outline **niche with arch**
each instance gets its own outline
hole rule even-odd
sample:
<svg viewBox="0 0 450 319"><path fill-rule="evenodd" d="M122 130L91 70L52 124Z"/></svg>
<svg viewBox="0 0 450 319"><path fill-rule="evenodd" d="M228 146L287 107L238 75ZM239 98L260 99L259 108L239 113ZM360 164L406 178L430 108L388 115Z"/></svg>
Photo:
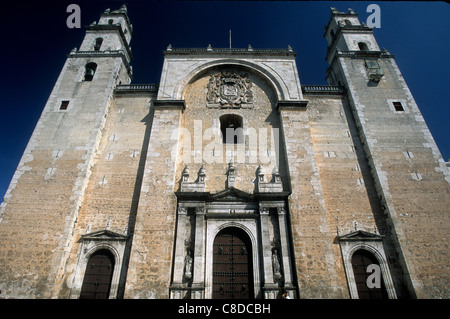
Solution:
<svg viewBox="0 0 450 319"><path fill-rule="evenodd" d="M239 144L244 143L243 124L243 120L241 116L234 114L226 114L220 117L220 127L224 144Z"/></svg>
<svg viewBox="0 0 450 319"><path fill-rule="evenodd" d="M95 74L97 68L97 64L93 62L91 62L86 64L85 69L84 81L92 81L93 78Z"/></svg>

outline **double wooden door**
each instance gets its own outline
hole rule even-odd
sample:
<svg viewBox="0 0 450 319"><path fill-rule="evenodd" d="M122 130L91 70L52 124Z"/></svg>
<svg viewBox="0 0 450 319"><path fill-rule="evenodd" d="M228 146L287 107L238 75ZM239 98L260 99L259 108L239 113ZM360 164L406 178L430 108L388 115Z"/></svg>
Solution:
<svg viewBox="0 0 450 319"><path fill-rule="evenodd" d="M251 243L247 234L239 228L230 227L222 230L215 238L213 246L213 299L254 299L253 278L252 253Z"/></svg>

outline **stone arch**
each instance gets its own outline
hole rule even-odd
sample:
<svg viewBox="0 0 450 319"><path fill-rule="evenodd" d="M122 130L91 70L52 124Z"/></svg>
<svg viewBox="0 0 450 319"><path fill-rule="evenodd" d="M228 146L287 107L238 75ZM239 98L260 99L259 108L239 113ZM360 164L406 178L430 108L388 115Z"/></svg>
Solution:
<svg viewBox="0 0 450 319"><path fill-rule="evenodd" d="M232 221L224 221L226 222L222 223L215 228L212 234L212 238L215 238L219 232L226 228L234 228L232 227L238 228L244 231L249 237L252 244L252 249L258 249L258 245L256 237L252 230L249 229L244 223Z"/></svg>
<svg viewBox="0 0 450 319"><path fill-rule="evenodd" d="M180 76L181 80L178 85L174 87L174 91L172 95L175 99L183 99L185 91L189 84L196 80L198 77L212 69L219 66L224 66L237 67L241 69L249 71L260 76L267 81L275 92L278 100L285 100L288 95L289 97L289 91L287 86L281 76L274 72L265 68L260 65L247 61L235 59L222 59L208 62L200 65L196 65L188 69Z"/></svg>
<svg viewBox="0 0 450 319"><path fill-rule="evenodd" d="M93 247L92 247L86 252L85 257L87 259L88 259L99 250L107 250L113 255L116 264L121 262L120 254L119 253L115 247L107 243L99 243L99 244Z"/></svg>

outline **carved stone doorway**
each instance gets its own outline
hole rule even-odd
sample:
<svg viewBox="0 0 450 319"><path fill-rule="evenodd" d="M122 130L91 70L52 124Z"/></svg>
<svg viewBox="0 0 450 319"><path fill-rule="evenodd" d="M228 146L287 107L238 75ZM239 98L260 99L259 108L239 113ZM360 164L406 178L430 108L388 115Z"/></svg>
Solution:
<svg viewBox="0 0 450 319"><path fill-rule="evenodd" d="M247 234L241 229L234 227L228 227L219 232L214 241L213 248L213 299L253 299L253 276L252 253L252 248L250 240Z"/></svg>

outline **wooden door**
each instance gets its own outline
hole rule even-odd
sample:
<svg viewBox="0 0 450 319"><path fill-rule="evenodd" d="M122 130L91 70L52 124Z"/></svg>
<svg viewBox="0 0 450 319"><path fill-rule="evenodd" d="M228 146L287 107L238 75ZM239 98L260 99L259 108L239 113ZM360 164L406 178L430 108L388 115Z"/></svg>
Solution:
<svg viewBox="0 0 450 319"><path fill-rule="evenodd" d="M386 290L384 286L383 279L380 272L381 279L380 277L381 287L379 288L369 288L367 284L367 278L372 274L367 272L367 267L372 264L379 265L378 260L370 252L361 249L355 252L352 257L352 266L355 280L358 292L359 299L382 299L387 298L387 294Z"/></svg>
<svg viewBox="0 0 450 319"><path fill-rule="evenodd" d="M110 290L114 267L114 256L107 250L99 250L90 257L87 265L82 287L80 295L80 299L108 299Z"/></svg>
<svg viewBox="0 0 450 319"><path fill-rule="evenodd" d="M230 227L223 230L216 236L213 246L213 299L254 299L253 280L252 251L250 240L247 234L239 228Z"/></svg>

